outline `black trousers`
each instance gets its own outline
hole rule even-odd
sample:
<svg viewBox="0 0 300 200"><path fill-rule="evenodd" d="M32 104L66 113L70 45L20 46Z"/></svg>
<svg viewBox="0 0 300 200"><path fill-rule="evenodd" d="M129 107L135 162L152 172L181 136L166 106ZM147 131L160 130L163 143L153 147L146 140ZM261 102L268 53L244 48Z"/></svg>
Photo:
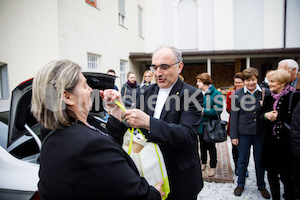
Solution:
<svg viewBox="0 0 300 200"><path fill-rule="evenodd" d="M296 198L297 200L300 199L300 162L299 160L295 160L294 171L294 179L296 191Z"/></svg>
<svg viewBox="0 0 300 200"><path fill-rule="evenodd" d="M284 188L284 196L286 200L294 200L295 198L295 187L293 177L293 175L291 171L286 170L281 172L280 173L272 171L268 171L267 175L269 184L270 186L272 197L273 200L280 200L280 185L279 181L280 179L283 184Z"/></svg>
<svg viewBox="0 0 300 200"><path fill-rule="evenodd" d="M217 152L216 148L215 143L209 143L204 141L203 138L203 134L199 134L200 147L201 157L202 164L206 164L207 162L207 151L209 152L210 158L210 167L212 168L216 168L217 164Z"/></svg>

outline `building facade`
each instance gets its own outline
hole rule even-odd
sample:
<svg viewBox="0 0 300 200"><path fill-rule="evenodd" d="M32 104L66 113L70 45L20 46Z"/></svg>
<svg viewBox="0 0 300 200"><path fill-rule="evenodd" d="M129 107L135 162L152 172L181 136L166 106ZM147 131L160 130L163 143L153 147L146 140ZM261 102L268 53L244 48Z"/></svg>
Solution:
<svg viewBox="0 0 300 200"><path fill-rule="evenodd" d="M159 46L166 45L174 46L182 50L185 66L182 73L188 83L195 85L195 77L198 73L207 72L211 74L215 85L218 87L231 85L233 73L251 66L258 68L261 75L260 82L267 70L276 68L279 60L286 58L293 58L299 62L300 52L300 11L300 0L294 0L53 0L49 1L43 0L0 0L0 45L0 85L0 106L9 105L11 91L21 82L34 76L40 68L50 61L57 59L69 59L76 62L83 67L83 71L93 71L105 73L110 68L114 69L117 75L116 84L119 88L126 80L126 73L133 70L137 75L138 81L141 81L141 76L151 63L151 55Z"/></svg>

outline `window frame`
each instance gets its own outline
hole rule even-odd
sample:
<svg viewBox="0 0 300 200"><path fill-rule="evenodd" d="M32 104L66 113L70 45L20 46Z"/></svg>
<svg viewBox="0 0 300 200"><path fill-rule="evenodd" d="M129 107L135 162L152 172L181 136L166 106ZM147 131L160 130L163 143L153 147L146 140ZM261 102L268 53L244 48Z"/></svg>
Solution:
<svg viewBox="0 0 300 200"><path fill-rule="evenodd" d="M127 61L123 60L120 60L120 81L121 85L124 84L127 80L126 73L127 69L126 71L127 64Z"/></svg>
<svg viewBox="0 0 300 200"><path fill-rule="evenodd" d="M125 15L125 9L126 11L125 6L125 0L118 0L118 4L119 8L118 12L119 24L120 25L124 27L126 26Z"/></svg>
<svg viewBox="0 0 300 200"><path fill-rule="evenodd" d="M8 71L7 64L3 64L1 65L0 66L0 100L6 100L10 98L9 81L8 75Z"/></svg>
<svg viewBox="0 0 300 200"><path fill-rule="evenodd" d="M88 51L87 56L87 69L91 71L98 71L100 67L100 65L101 55L96 54L92 53L89 53Z"/></svg>
<svg viewBox="0 0 300 200"><path fill-rule="evenodd" d="M139 4L138 6L138 32L139 36L143 38L143 9Z"/></svg>

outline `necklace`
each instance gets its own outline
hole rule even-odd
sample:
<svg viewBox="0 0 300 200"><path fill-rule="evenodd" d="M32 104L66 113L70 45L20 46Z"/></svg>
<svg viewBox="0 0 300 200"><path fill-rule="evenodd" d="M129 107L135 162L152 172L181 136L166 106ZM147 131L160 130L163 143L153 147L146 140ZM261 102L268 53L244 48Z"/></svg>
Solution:
<svg viewBox="0 0 300 200"><path fill-rule="evenodd" d="M110 136L99 129L91 125L89 125L89 129L90 128L93 130L98 132L102 134L103 135L108 136Z"/></svg>

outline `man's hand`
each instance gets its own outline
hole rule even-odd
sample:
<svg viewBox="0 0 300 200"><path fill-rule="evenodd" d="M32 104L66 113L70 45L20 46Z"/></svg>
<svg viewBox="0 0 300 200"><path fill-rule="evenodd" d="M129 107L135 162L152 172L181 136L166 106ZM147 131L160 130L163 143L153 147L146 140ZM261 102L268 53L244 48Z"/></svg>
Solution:
<svg viewBox="0 0 300 200"><path fill-rule="evenodd" d="M150 116L141 110L137 109L130 109L125 112L125 118L127 123L133 128L143 128L147 130L150 130Z"/></svg>

